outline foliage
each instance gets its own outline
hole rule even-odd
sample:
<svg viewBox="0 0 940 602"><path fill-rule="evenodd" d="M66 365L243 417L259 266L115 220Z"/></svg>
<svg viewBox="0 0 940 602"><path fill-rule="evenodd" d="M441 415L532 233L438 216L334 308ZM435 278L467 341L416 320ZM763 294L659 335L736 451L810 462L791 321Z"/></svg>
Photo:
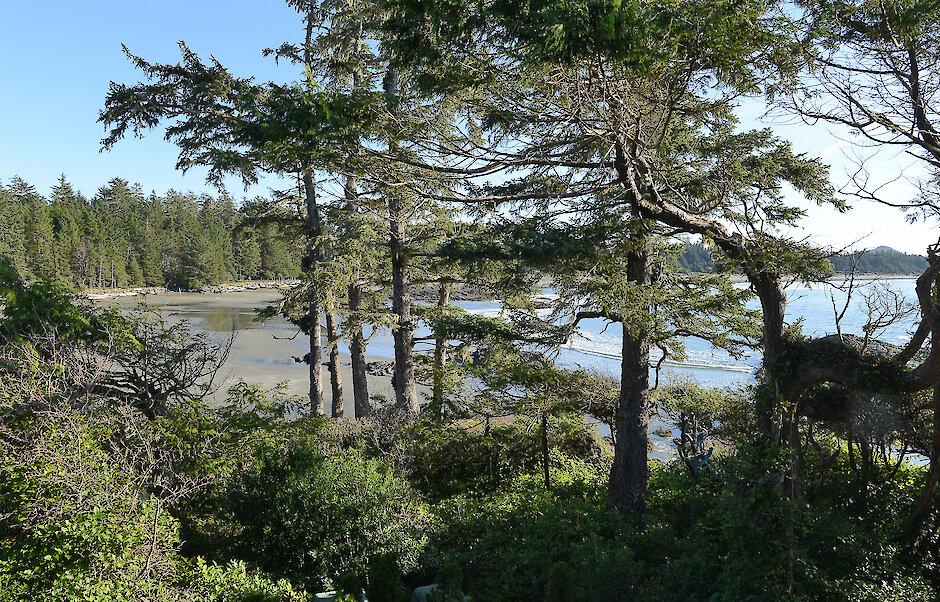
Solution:
<svg viewBox="0 0 940 602"><path fill-rule="evenodd" d="M422 547L428 518L427 511L409 487L380 462L353 451L328 456L302 440L294 440L278 446L261 446L255 463L234 477L228 495L232 515L239 529L233 543L233 554L274 574L284 576L305 587L317 587L334 582L345 573L359 569L381 554L391 554L402 571L412 568Z"/></svg>
<svg viewBox="0 0 940 602"><path fill-rule="evenodd" d="M28 340L37 336L54 334L58 340L91 345L111 343L121 348L131 348L137 345L127 323L113 312L95 312L90 307L75 304L69 296L62 291L61 286L49 281L36 282L28 285L23 282L12 264L6 259L0 259L0 295L3 299L3 314L0 320L0 333L8 343L32 345ZM38 353L49 355L51 348L36 348Z"/></svg>
<svg viewBox="0 0 940 602"><path fill-rule="evenodd" d="M372 559L368 566L369 585L366 592L369 599L379 602L400 602L405 598L405 593L401 583L401 571L394 556L387 554L380 554Z"/></svg>
<svg viewBox="0 0 940 602"><path fill-rule="evenodd" d="M688 420L693 416L708 433L709 438L719 440L727 446L747 441L753 434L754 417L752 404L749 398L750 391L745 388L730 389L705 388L692 381L683 382L673 381L656 389L651 396L651 404L664 414L669 423L682 426L683 419Z"/></svg>
<svg viewBox="0 0 940 602"><path fill-rule="evenodd" d="M6 516L1 557L9 595L19 591L15 599L135 599L155 597L169 585L164 574L173 569L178 538L175 523L160 500L141 496L136 490L140 482L109 460L95 440L107 431L97 433L82 423L81 417L73 417L77 424L51 422L44 425L30 447L16 455L4 454L1 505Z"/></svg>
<svg viewBox="0 0 940 602"><path fill-rule="evenodd" d="M777 479L788 452L757 453L745 442L751 401L745 394L706 390L687 383L658 388L659 403L670 412L695 412L732 446L697 473L697 517L694 541L689 530L691 474L679 463L652 465L647 516L626 520L604 509L609 463L588 437L581 415L561 413L550 422L552 488L546 489L538 469L538 438L522 419L474 426L428 416L392 433L378 425L295 417L291 399L244 384L232 390L231 404L217 411L182 403L155 421L92 396L76 411L55 398L56 386L38 386L27 378L53 384L64 372L48 369L49 358L35 356L37 371L3 376L0 482L0 591L5 599L305 600L309 590L327 583L356 591L354 572L363 580L370 599L402 599L401 574L440 575L474 599L640 599L933 599L940 545L935 535L940 516L935 509L915 532L904 522L918 500L925 470L874 454L866 478L851 465L843 440L815 425L814 445L803 448L798 497L784 499L777 487L753 487ZM792 595L783 588L780 568L792 552L794 563ZM221 564L186 557L195 549L215 545ZM781 516L791 509L795 536L787 539ZM19 404L27 392L46 406ZM419 501L412 487L428 493L433 506ZM402 471L398 476L379 457L387 457ZM492 479L486 463L493 462L499 478ZM191 523L183 530L174 514Z"/></svg>
<svg viewBox="0 0 940 602"><path fill-rule="evenodd" d="M196 558L193 562L186 564L180 572L180 581L185 584L188 591L195 601L232 602L305 602L315 599L310 595L294 589L287 580L274 580L248 568L244 562L233 561L223 566L207 563L202 558Z"/></svg>
<svg viewBox="0 0 940 602"><path fill-rule="evenodd" d="M555 466L557 478L564 486L545 492L537 475L521 476L505 487L481 497L457 496L436 506L444 525L431 541L439 556L464 568L464 590L475 599L546 599L550 589L557 592L550 576L565 572L569 600L625 599L744 599L767 600L792 599L877 600L880 594L889 599L930 600L935 594L933 551L916 547L905 533L904 514L914 509L919 488L916 480L923 471L909 467L889 481L869 490L870 500L860 505L859 488L845 463L836 468L825 494L812 494L797 510L799 528L795 550L797 567L792 595L786 593L777 577L787 550L776 520L767 520L789 503L779 497L767 497L767 490L748 487L756 470L772 475L772 470L750 466L746 455L717 457L700 477L697 526L694 540L689 540L690 475L680 463L654 464L650 479L648 512L642 520L623 520L603 510L603 476L578 463ZM815 465L810 465L806 474L815 475Z"/></svg>
<svg viewBox="0 0 940 602"><path fill-rule="evenodd" d="M520 474L536 469L541 461L541 436L532 420L522 418L493 420L488 428L483 420L464 420L441 423L423 416L403 433L408 478L421 492L433 500L474 492L482 494L504 487ZM548 446L566 457L579 458L585 461L597 461L603 457L603 451L591 428L585 424L582 415L565 413L548 419Z"/></svg>
<svg viewBox="0 0 940 602"><path fill-rule="evenodd" d="M156 349L144 334L159 336L154 328L144 333L134 321L72 303L57 285L46 283L23 284L7 265L0 285L6 292L2 324L3 340L0 387L0 598L12 600L274 600L303 599L287 585L235 566L224 568L203 563L195 565L177 552L181 546L179 525L173 514L184 501L202 489L217 465L213 420L200 404L178 403L150 419L99 385L114 357ZM177 373L200 350L185 344L175 351L166 369Z"/></svg>
<svg viewBox="0 0 940 602"><path fill-rule="evenodd" d="M18 433L22 441L17 445L4 444L0 458L0 596L5 600L184 600L196 602L223 601L298 601L307 599L284 582L276 582L237 563L224 567L182 557L177 552L181 544L177 523L171 514L171 499L154 493L157 476L146 463L140 464L139 451L120 448L134 441L122 441L121 430L135 424L106 415L84 415L64 409L40 416L33 424L22 423ZM158 439L144 437L136 443L159 455ZM9 407L4 408L4 420L9 418ZM146 430L149 421L137 426Z"/></svg>
<svg viewBox="0 0 940 602"><path fill-rule="evenodd" d="M621 532L618 520L600 509L606 475L602 469L552 454L555 485L551 491L546 491L538 474L521 474L498 491L484 497L460 495L439 504L437 510L444 525L432 542L442 558L460 565L464 572L464 591L475 599L544 599L546 578L552 565L559 561L568 561L573 573L595 570L588 564L570 560L596 545L620 558L629 559L631 555L610 538ZM628 564L616 562L609 558L602 571L619 575L615 586L609 578L599 580L597 586L627 587L609 599L629 599L631 570Z"/></svg>
<svg viewBox="0 0 940 602"><path fill-rule="evenodd" d="M7 187L0 184L0 214L4 215L4 232L0 232L0 259L7 259L23 279L52 282L74 289L118 287L169 287L179 289L195 289L227 280L283 278L299 276L297 244L283 236L283 229L277 224L239 224L249 217L253 205L249 202L237 210L232 198L224 194L214 199L208 195L182 194L171 190L162 196L146 196L139 187L119 178L112 179L90 199L75 191L63 175L47 199L38 194L33 186L15 176ZM4 235L12 241L5 245Z"/></svg>

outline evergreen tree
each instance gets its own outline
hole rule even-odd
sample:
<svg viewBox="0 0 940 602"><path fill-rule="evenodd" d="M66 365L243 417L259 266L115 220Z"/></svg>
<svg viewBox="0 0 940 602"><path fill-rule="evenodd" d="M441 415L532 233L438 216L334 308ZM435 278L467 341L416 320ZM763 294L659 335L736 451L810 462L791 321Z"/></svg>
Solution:
<svg viewBox="0 0 940 602"><path fill-rule="evenodd" d="M754 90L756 82L778 68L789 69L791 47L777 30L772 8L762 2L725 3L655 2L625 5L582 2L550 2L524 10L510 3L451 3L445 12L435 5L394 2L389 23L397 59L415 68L427 92L459 88L480 120L467 127L466 139L437 148L453 158L445 164L470 165L467 175L525 169L524 175L485 186L469 181L455 200L487 206L500 201L517 201L519 219L534 215L538 223L562 219L589 226L611 220L629 236L620 246L625 280L614 279L601 299L621 308L624 344L617 445L608 493L608 505L620 512L642 512L645 498L648 367L660 290L655 281L653 247L657 221L689 233L706 234L693 219L664 219L664 202L680 208L688 216L732 215L731 202L757 203L765 224L792 224L800 212L782 206L778 190L783 179L820 201L829 200L820 165L796 155L767 132L737 133L729 99ZM746 223L762 241L772 237L754 218L750 205ZM818 258L785 241L789 257ZM753 198L749 193L763 188L769 195ZM672 27L683 22L682 34Z"/></svg>
<svg viewBox="0 0 940 602"><path fill-rule="evenodd" d="M78 284L74 269L75 253L80 236L78 225L82 208L83 202L68 182L63 174L52 190L50 200L50 213L53 230L55 269L61 284L68 286L73 286Z"/></svg>
<svg viewBox="0 0 940 602"><path fill-rule="evenodd" d="M19 202L10 189L0 184L0 257L9 260L11 264L21 276L25 277L28 273L25 243L25 228L23 210Z"/></svg>
<svg viewBox="0 0 940 602"><path fill-rule="evenodd" d="M46 200L38 194L35 187L19 178L14 177L9 188L9 192L15 204L19 206L22 218L23 251L26 259L25 274L30 278L39 278L55 280L52 225Z"/></svg>
<svg viewBox="0 0 940 602"><path fill-rule="evenodd" d="M185 66L152 65L139 58L129 55L138 66L146 70L156 85L143 84L132 89L115 84L100 119L114 126L104 145L108 148L124 135L128 127L138 128L141 123L158 124L162 119L199 122L201 127L177 130L181 164L193 162L210 165L209 179L218 183L223 174L232 172L241 175L246 182L254 181L259 170L285 174L302 173L306 203L307 274L323 259L318 238L322 230L316 198L315 169L332 170L338 161L353 154L348 151L352 142L358 143L379 113L382 97L378 90L366 86L356 87L349 93L334 86L321 86L322 66L336 62L315 57L312 35L323 26L337 22L337 14L316 2L291 2L304 18L306 33L304 45L283 45L275 52L306 67L302 81L284 87L234 78L218 64L207 67L182 44ZM325 291L315 291L316 280L307 278L308 329L311 333L311 404L318 410L323 407L319 392L319 310ZM262 270L268 273L283 271L279 249L273 248L264 237L261 242ZM399 385L413 390L413 378L398 379ZM414 327L406 316L400 321L405 331ZM195 103L174 101L174 96L199 100ZM141 103L128 101L139 94L149 98ZM219 143L229 146L230 152L217 153ZM137 117L141 110L152 115L141 122ZM216 106L207 113L204 103ZM211 80L224 85L204 85ZM158 87L164 91L154 95ZM219 93L225 87L229 92Z"/></svg>

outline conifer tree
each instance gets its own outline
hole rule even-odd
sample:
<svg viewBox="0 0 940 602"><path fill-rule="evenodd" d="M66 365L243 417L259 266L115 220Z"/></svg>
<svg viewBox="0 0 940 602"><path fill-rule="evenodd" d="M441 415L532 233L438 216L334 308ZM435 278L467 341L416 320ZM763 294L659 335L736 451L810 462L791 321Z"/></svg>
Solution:
<svg viewBox="0 0 940 602"><path fill-rule="evenodd" d="M510 199L520 203L520 215L535 213L539 221L571 220L577 223L603 223L597 217L619 212L616 222L630 234L622 249L624 281L607 292L609 300L629 301L630 319L625 321L618 441L607 502L619 512L642 512L645 493L645 422L648 363L657 286L653 282L650 243L657 221L686 232L710 235L688 220L665 220L659 200L684 208L685 215L738 217L730 208L735 201L757 202L766 224L791 223L800 212L781 206L778 184L785 179L820 202L827 199L819 165L791 153L785 144L760 131L737 135L730 106L734 96L754 91L759 78L779 67L788 68L789 46L774 28L777 22L765 3L636 3L626 6L589 3L549 3L528 9L506 3L451 3L446 11L432 3L393 3L392 33L399 59L414 66L429 93L455 86L463 90L480 119L465 141L443 148L472 175L526 168L525 175L488 186L467 185L455 201L486 204ZM766 245L777 241L759 226L750 231ZM792 257L814 258L795 245L782 242ZM746 196L753 188L772 192L765 198ZM673 23L684 23L682 31L675 31Z"/></svg>
<svg viewBox="0 0 940 602"><path fill-rule="evenodd" d="M10 189L12 194L22 208L23 212L24 242L24 249L27 259L27 272L36 278L47 279L53 281L59 278L55 268L54 239L50 214L48 205L45 199L39 195L34 187L18 178L14 178Z"/></svg>
<svg viewBox="0 0 940 602"><path fill-rule="evenodd" d="M26 251L24 243L25 227L22 208L19 202L10 189L5 186L0 185L0 257L8 259L16 271L23 277L27 274Z"/></svg>
<svg viewBox="0 0 940 602"><path fill-rule="evenodd" d="M81 204L75 192L63 173L56 184L52 189L50 199L50 216L52 221L55 269L60 284L67 286L77 285L75 272L73 268L74 252L79 236L77 218L81 210Z"/></svg>

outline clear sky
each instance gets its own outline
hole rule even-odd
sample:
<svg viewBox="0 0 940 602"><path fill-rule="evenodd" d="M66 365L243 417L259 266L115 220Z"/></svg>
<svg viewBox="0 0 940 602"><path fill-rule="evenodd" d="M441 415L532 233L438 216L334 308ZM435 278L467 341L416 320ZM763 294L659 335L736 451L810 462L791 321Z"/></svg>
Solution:
<svg viewBox="0 0 940 602"><path fill-rule="evenodd" d="M163 140L160 129L151 130L143 139L125 139L109 152L98 152L105 130L97 120L111 81L133 84L142 78L121 51L122 42L134 53L154 62L178 63L180 56L177 42L184 41L206 61L211 54L238 76L255 76L258 81L290 81L297 78L296 67L261 56L261 50L304 35L298 15L281 0L144 0L136 1L96 0L89 2L54 0L47 2L0 2L0 21L5 24L0 44L0 178L7 183L14 174L33 184L45 195L62 173L88 197L111 178L121 177L162 194L168 189L215 192L215 188L205 183L206 170L194 168L184 175L174 169L177 154L175 146ZM227 189L236 197L267 193L265 185L245 192L238 181L232 180Z"/></svg>
<svg viewBox="0 0 940 602"><path fill-rule="evenodd" d="M297 78L296 68L261 56L262 49L302 38L301 19L281 0L165 0L69 2L54 0L47 2L0 2L0 20L5 26L0 41L0 180L7 182L16 174L47 194L61 174L88 197L111 178L121 177L141 185L144 191L162 193L169 189L215 192L205 181L205 170L195 168L184 174L175 170L176 148L163 140L161 130L152 130L142 139L125 139L109 152L98 152L105 129L97 121L110 81L132 84L141 79L121 51L122 42L133 52L153 62L177 62L180 56L176 43L182 40L204 59L212 55L238 76L254 76L259 81L290 81ZM885 244L906 252L924 254L926 245L937 241L937 223L908 225L899 210L858 202L848 214L841 215L833 210L812 208L803 233L793 232L795 236L810 235L821 244L843 246L859 239L858 246L868 248ZM781 135L792 140L796 149L831 163L834 183L839 188L854 169L838 139L824 126L770 124ZM882 156L873 162L875 178L891 181L908 161L902 156ZM236 180L226 185L235 197L263 195L278 182L271 179L245 192ZM899 181L888 192L903 201L915 195L914 186ZM745 122L757 124L758 108L744 111Z"/></svg>

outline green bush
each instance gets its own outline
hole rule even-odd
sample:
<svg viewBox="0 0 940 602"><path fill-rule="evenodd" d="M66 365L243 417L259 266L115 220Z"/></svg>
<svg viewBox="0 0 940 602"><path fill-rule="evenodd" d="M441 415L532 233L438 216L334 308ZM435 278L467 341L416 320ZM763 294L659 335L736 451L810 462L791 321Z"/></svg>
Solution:
<svg viewBox="0 0 940 602"><path fill-rule="evenodd" d="M407 465L408 477L412 484L431 499L442 499L471 491L484 492L493 491L508 482L515 476L538 468L541 463L542 446L540 430L522 418L500 421L487 430L479 425L473 426L468 422L452 422L440 423L423 417L403 434L404 444L409 461ZM550 417L548 423L549 447L567 456L592 461L600 461L604 453L592 426L587 425L581 415L566 414L558 417Z"/></svg>
<svg viewBox="0 0 940 602"><path fill-rule="evenodd" d="M76 599L135 599L154 595L167 585L161 575L175 563L175 549L179 542L176 524L160 500L140 491L137 476L112 462L95 442L96 438L80 416L68 415L60 421L45 421L41 428L30 433L31 444L17 454L4 454L0 480L0 515L7 517L0 538L0 572L3 576L6 599Z"/></svg>
<svg viewBox="0 0 940 602"><path fill-rule="evenodd" d="M770 465L754 465L749 454L721 456L699 476L694 538L689 530L691 477L680 463L651 463L647 512L642 518L619 517L604 510L604 469L553 453L552 471L558 485L546 492L537 473L519 476L496 491L455 496L436 505L443 526L431 540L437 563L452 561L464 568L466 593L475 600L543 599L564 594L569 600L784 600L936 600L937 588L930 580L936 572L937 521L940 512L933 513L914 539L905 530L924 479L924 469L904 466L893 476L888 466L880 475L881 483L860 485L845 465L837 464L828 475L827 485L793 507L793 593L787 593L785 569L790 549L784 519L788 505L774 481L765 478L778 470ZM807 458L804 479L816 477L811 459Z"/></svg>
<svg viewBox="0 0 940 602"><path fill-rule="evenodd" d="M585 545L619 548L623 545L616 538L622 527L617 518L602 510L606 468L565 457L556 451L552 455L553 490L547 491L538 473L518 475L502 489L483 496L461 495L442 502L436 507L443 525L432 541L438 553L446 562L453 562L463 568L463 591L474 600L545 599L549 570L558 562L567 562L573 575L589 568L593 560L583 553ZM608 564L603 570L617 571L618 576L629 574L630 566ZM622 582L619 578L615 583L605 578L596 585L618 586ZM630 599L616 596L606 599Z"/></svg>
<svg viewBox="0 0 940 602"><path fill-rule="evenodd" d="M4 447L0 460L0 516L4 517L0 538L0 599L7 601L35 601L190 600L194 602L279 601L303 600L305 596L292 590L287 582L276 583L237 564L222 567L184 558L177 553L180 543L178 528L164 501L143 489L148 479L126 463L117 463L99 443L106 441L112 424L89 422L87 417L62 410L55 419L42 419L32 428L19 430L24 445Z"/></svg>
<svg viewBox="0 0 940 602"><path fill-rule="evenodd" d="M368 567L368 585L366 593L370 602L402 602L406 597L406 593L401 583L401 573L395 558L388 554L379 554L370 559Z"/></svg>
<svg viewBox="0 0 940 602"><path fill-rule="evenodd" d="M226 565L210 564L201 559L196 560L181 567L179 579L181 586L193 597L194 601L205 602L299 602L313 600L313 596L294 590L287 580L273 580L255 571L251 571L244 562L234 561Z"/></svg>
<svg viewBox="0 0 940 602"><path fill-rule="evenodd" d="M354 450L326 456L309 443L295 441L286 447L275 446L261 448L257 463L234 481L228 496L232 515L240 530L234 541L234 554L276 575L283 576L306 588L330 587L343 573L363 571L377 555L392 554L403 571L413 566L424 544L429 513L408 484L377 460L367 458Z"/></svg>

